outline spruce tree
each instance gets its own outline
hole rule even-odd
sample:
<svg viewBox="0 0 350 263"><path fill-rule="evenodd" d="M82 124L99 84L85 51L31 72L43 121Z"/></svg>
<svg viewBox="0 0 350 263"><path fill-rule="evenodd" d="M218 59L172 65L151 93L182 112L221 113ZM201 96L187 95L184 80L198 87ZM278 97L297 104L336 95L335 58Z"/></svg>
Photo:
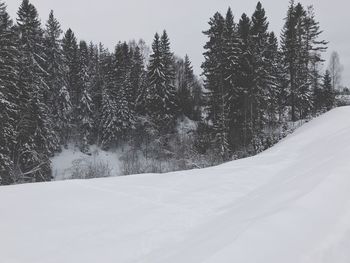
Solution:
<svg viewBox="0 0 350 263"><path fill-rule="evenodd" d="M237 134L237 127L241 119L241 98L243 97L242 90L238 83L239 62L239 58L241 53L240 46L240 40L238 36L238 31L236 23L235 25L233 14L231 8L229 8L226 14L225 21L225 25L223 35L224 46L223 47L223 57L224 93L225 93L224 97L225 111L227 111L228 116L225 116L227 124L227 129L229 134L230 148L232 149L236 147L237 145L234 138Z"/></svg>
<svg viewBox="0 0 350 263"><path fill-rule="evenodd" d="M77 117L77 111L79 103L79 93L78 89L79 85L79 57L77 40L72 30L68 29L65 34L62 41L63 52L65 73L67 85L67 89L68 89L73 107L73 119L76 124ZM76 126L75 129L76 131Z"/></svg>
<svg viewBox="0 0 350 263"><path fill-rule="evenodd" d="M16 163L20 172L21 179L25 180L46 181L51 179L51 172L49 156L58 148L58 141L55 134L47 105L45 99L48 94L48 86L44 79L48 74L45 68L45 59L43 31L41 27L37 12L34 6L27 0L23 0L18 12L17 26L18 36L18 49L20 53L19 82L21 90L20 102L21 102L20 108L21 120L17 127L18 129L16 155Z"/></svg>
<svg viewBox="0 0 350 263"><path fill-rule="evenodd" d="M270 70L270 65L272 65L268 50L269 48L268 38L269 38L267 18L265 14L265 11L260 2L257 3L256 9L252 17L251 37L252 41L251 52L252 50L252 65L254 74L251 92L250 91L251 97L250 113L251 125L253 133L253 139L257 141L266 123L265 114L267 110L268 106L269 91L268 89L272 81L273 81Z"/></svg>
<svg viewBox="0 0 350 263"><path fill-rule="evenodd" d="M291 107L291 117L292 121L296 121L297 116L296 115L296 103L297 97L296 76L297 66L298 68L297 61L298 52L297 39L297 34L296 29L297 19L295 16L295 6L294 1L291 1L290 5L288 9L287 15L281 37L282 52L283 56L284 67L286 71L286 76L288 80L289 84L289 103Z"/></svg>
<svg viewBox="0 0 350 263"><path fill-rule="evenodd" d="M238 35L240 39L240 44L239 46L241 54L239 57L238 70L237 74L238 76L238 84L242 92L242 97L240 98L241 116L239 123L241 123L240 128L241 140L244 147L248 146L251 140L253 135L252 116L253 88L254 82L253 82L255 73L253 66L252 46L251 29L251 21L246 14L242 14L242 15L238 24Z"/></svg>
<svg viewBox="0 0 350 263"><path fill-rule="evenodd" d="M115 91L116 74L115 73L115 62L114 55L108 54L105 50L103 53L103 57L101 57L101 62L102 80L103 78L102 87L102 105L101 114L100 129L99 133L101 138L101 146L105 149L109 148L116 145L118 141L118 137L116 132L118 119L116 106L113 94Z"/></svg>
<svg viewBox="0 0 350 263"><path fill-rule="evenodd" d="M160 49L162 61L164 68L165 85L170 89L173 88L174 84L175 75L174 64L174 56L170 49L170 41L166 31L164 30L160 40Z"/></svg>
<svg viewBox="0 0 350 263"><path fill-rule="evenodd" d="M324 106L327 111L331 110L335 105L335 92L333 89L332 85L332 81L331 76L329 71L327 70L325 73L323 80L323 102Z"/></svg>
<svg viewBox="0 0 350 263"><path fill-rule="evenodd" d="M195 82L193 71L193 69L190 61L188 55L186 55L184 60L182 64L183 75L181 79L179 84L178 97L179 106L182 113L186 116L190 118L193 118L194 112L194 103L193 99L192 92Z"/></svg>
<svg viewBox="0 0 350 263"><path fill-rule="evenodd" d="M69 92L66 86L62 86L60 90L56 99L57 100L56 105L57 123L57 127L59 127L59 136L61 140L60 143L66 147L69 141L71 133L72 118L72 114L73 110L72 106Z"/></svg>
<svg viewBox="0 0 350 263"><path fill-rule="evenodd" d="M312 103L312 96L313 86L315 82L315 78L319 78L318 77L319 72L314 70L318 69L317 64L318 64L324 61L321 56L322 52L327 51L327 42L319 39L319 38L322 33L320 29L319 22L316 21L313 7L309 6L305 12L305 15L303 23L304 31L303 39L303 43L305 70L307 72L305 78L306 80L304 85L300 90L303 99L302 104L301 113L300 117L305 118L311 112L314 106Z"/></svg>
<svg viewBox="0 0 350 263"><path fill-rule="evenodd" d="M117 106L114 100L113 100L109 89L104 89L102 95L102 110L100 131L101 137L101 145L103 149L108 149L111 147L116 146L118 142L118 138L116 130L117 130L118 126L118 120L119 116L117 116Z"/></svg>
<svg viewBox="0 0 350 263"><path fill-rule="evenodd" d="M324 111L323 99L324 93L322 87L321 81L322 77L319 70L319 65L320 63L316 61L312 61L311 63L310 74L310 79L312 91L312 96L313 114L316 114Z"/></svg>
<svg viewBox="0 0 350 263"><path fill-rule="evenodd" d="M313 70L313 65L318 62L322 61L321 56L321 52L325 50L327 42L318 39L321 33L318 22L316 22L312 7L307 10L299 3L296 6L292 0L291 2L282 34L282 41L283 59L286 71L286 75L288 79L290 92L289 103L291 107L291 116L293 121L297 120L297 118L305 118L311 112L313 107L312 102L313 93L312 86L313 74L315 77L315 73ZM296 116L298 112L300 116Z"/></svg>
<svg viewBox="0 0 350 263"><path fill-rule="evenodd" d="M45 40L44 41L45 46L46 64L47 73L46 80L48 86L49 92L48 96L46 99L49 106L50 104L50 113L55 124L55 130L59 135L61 145L67 143L67 127L69 127L70 123L63 125L63 121L69 121L66 119L62 120L62 111L62 104L68 103L64 101L62 102L56 99L64 94L61 94L65 93L67 84L66 83L64 66L64 62L61 39L62 29L61 31L60 24L54 16L53 11L51 11L47 22L45 31L44 36ZM67 93L63 95L66 97Z"/></svg>
<svg viewBox="0 0 350 263"><path fill-rule="evenodd" d="M171 132L174 126L178 110L178 106L176 100L176 91L171 82L173 81L173 74L169 60L170 53L169 46L163 34L162 42L160 39L158 34L156 34L152 45L153 54L151 54L150 61L148 68L148 78L147 107L148 111L153 122L157 124L159 130L166 133Z"/></svg>
<svg viewBox="0 0 350 263"><path fill-rule="evenodd" d="M228 131L228 117L227 90L225 84L225 55L224 51L225 43L224 35L225 27L225 19L220 13L216 13L212 19L211 17L209 24L211 28L203 33L208 36L209 40L205 46L206 50L204 54L205 58L205 62L202 64L203 74L205 77L205 87L208 91L207 96L207 106L208 116L207 120L212 123L212 134L214 146L218 149L223 160L227 159L229 151Z"/></svg>
<svg viewBox="0 0 350 263"><path fill-rule="evenodd" d="M92 116L93 122L92 126L93 126L91 133L91 138L92 142L97 142L99 139L99 124L102 105L102 90L103 82L102 78L101 61L101 54L99 54L99 50L98 46L90 42L88 50L89 54L89 59L88 74L90 79L91 91L90 91L92 102Z"/></svg>
<svg viewBox="0 0 350 263"><path fill-rule="evenodd" d="M141 114L144 114L145 110L145 95L144 93L146 85L146 74L144 62L140 49L137 45L134 51L132 58L132 62L130 76L132 89L131 100L133 103L133 110Z"/></svg>
<svg viewBox="0 0 350 263"><path fill-rule="evenodd" d="M16 46L16 37L14 32L13 23L8 14L4 3L0 1L0 62L1 60L0 67L0 184L10 184L14 182L13 174L14 170L13 155L16 138L16 129L19 119L19 104L18 106L19 89L17 80L18 78L18 54Z"/></svg>
<svg viewBox="0 0 350 263"><path fill-rule="evenodd" d="M127 44L124 43L117 46L115 55L116 63L115 65L116 75L115 89L112 94L114 102L116 106L115 110L118 117L115 131L117 135L122 141L127 139L128 132L133 128L135 118L134 109L134 88L132 85L131 75L132 61L132 55Z"/></svg>
<svg viewBox="0 0 350 263"><path fill-rule="evenodd" d="M93 119L91 91L91 78L89 75L89 56L87 44L85 41L81 41L79 45L79 80L77 89L77 93L79 100L77 116L77 124L79 135L80 147L83 153L88 151L88 146L91 142L91 138L93 126Z"/></svg>
<svg viewBox="0 0 350 263"><path fill-rule="evenodd" d="M266 83L267 81L266 90L267 88L266 95L267 95L265 99L266 105L266 113L269 125L273 125L277 121L276 116L283 112L284 106L285 105L283 99L284 85L282 81L283 77L281 69L280 56L277 37L272 31L268 36L267 44L266 61L266 66L267 76ZM283 100L279 101L280 97Z"/></svg>

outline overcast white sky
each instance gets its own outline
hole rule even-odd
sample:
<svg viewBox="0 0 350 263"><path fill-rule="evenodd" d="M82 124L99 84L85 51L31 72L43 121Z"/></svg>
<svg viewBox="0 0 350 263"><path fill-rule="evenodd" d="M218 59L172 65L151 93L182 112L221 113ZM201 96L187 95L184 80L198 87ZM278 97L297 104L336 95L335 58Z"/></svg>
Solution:
<svg viewBox="0 0 350 263"><path fill-rule="evenodd" d="M255 8L257 0L150 0L101 0L97 1L85 0L30 0L38 9L42 21L46 21L50 10L53 9L64 30L71 26L78 38L97 43L101 42L111 49L119 41L143 38L150 45L155 32L160 32L165 28L168 32L174 53L183 56L187 53L192 60L197 74L201 73L200 66L203 60L203 47L206 41L205 37L201 32L207 29L209 18L217 11L225 13L228 7L231 6L237 22L243 12L251 15ZM330 52L334 50L339 53L341 61L345 68L343 75L343 85L350 86L350 76L349 72L350 66L350 36L348 26L350 26L350 17L348 13L349 4L347 0L301 0L304 5L314 4L316 12L316 18L321 22L321 27L324 31L323 38L330 41L328 53L324 55L325 59L329 58ZM283 25L289 0L261 0L270 22L270 28L279 34ZM5 0L11 15L15 18L17 9L22 0Z"/></svg>

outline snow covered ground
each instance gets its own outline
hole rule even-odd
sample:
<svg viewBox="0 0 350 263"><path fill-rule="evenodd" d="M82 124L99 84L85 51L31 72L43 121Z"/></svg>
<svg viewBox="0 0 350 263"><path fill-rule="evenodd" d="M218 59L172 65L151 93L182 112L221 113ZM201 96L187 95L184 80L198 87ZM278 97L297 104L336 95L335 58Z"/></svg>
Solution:
<svg viewBox="0 0 350 263"><path fill-rule="evenodd" d="M0 262L9 263L117 263L233 263L350 263L350 106L334 110L306 124L271 149L257 156L232 162L212 168L159 175L153 174L101 179L65 181L4 187L0 187Z"/></svg>
<svg viewBox="0 0 350 263"><path fill-rule="evenodd" d="M71 179L75 168L79 166L83 166L87 164L92 163L100 162L106 164L108 167L112 176L116 176L121 174L120 167L120 163L119 159L122 153L118 151L104 151L96 146L91 146L89 151L89 155L81 152L77 146L76 148L73 144L69 144L66 150L63 147L62 152L57 154L51 159L52 165L52 170L55 180L64 180Z"/></svg>

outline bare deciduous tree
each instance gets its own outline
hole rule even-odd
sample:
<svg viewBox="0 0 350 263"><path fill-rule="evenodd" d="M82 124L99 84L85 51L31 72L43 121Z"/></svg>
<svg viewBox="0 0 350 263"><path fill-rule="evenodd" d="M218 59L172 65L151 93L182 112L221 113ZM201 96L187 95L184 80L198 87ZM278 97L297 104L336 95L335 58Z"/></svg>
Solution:
<svg viewBox="0 0 350 263"><path fill-rule="evenodd" d="M330 58L329 65L328 69L331 75L332 81L332 86L333 90L337 89L341 83L341 76L343 71L343 67L340 62L339 54L335 51L333 51Z"/></svg>

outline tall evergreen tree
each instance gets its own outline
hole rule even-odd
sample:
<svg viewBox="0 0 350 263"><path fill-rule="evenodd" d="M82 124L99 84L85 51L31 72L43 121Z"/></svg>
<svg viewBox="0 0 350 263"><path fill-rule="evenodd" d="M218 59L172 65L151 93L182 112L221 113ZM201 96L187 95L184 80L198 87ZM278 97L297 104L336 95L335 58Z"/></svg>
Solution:
<svg viewBox="0 0 350 263"><path fill-rule="evenodd" d="M283 77L281 68L280 57L278 42L277 38L272 31L268 36L266 57L267 77L266 93L267 95L265 99L266 105L266 113L269 125L273 124L277 121L276 116L281 113L284 109L285 105L283 98L285 97L284 90ZM280 97L283 100L279 101Z"/></svg>
<svg viewBox="0 0 350 263"><path fill-rule="evenodd" d="M5 4L1 1L0 4L0 79L0 184L11 184L13 181L13 172L14 166L13 159L13 155L16 139L16 127L18 123L19 115L19 110L18 99L19 95L18 82L18 54L15 41L16 40L12 21L7 13Z"/></svg>
<svg viewBox="0 0 350 263"><path fill-rule="evenodd" d="M91 138L93 126L93 111L91 93L91 76L89 76L89 55L87 43L85 41L81 41L79 45L79 80L77 90L79 98L77 120L78 134L79 132L80 147L83 152L88 152L88 145L92 142Z"/></svg>
<svg viewBox="0 0 350 263"><path fill-rule="evenodd" d="M103 51L103 56L101 59L101 66L103 83L102 86L102 106L101 113L100 130L101 144L104 149L107 149L112 146L116 145L118 141L118 137L116 132L118 123L118 119L116 106L114 98L116 77L115 70L115 61L114 56Z"/></svg>
<svg viewBox="0 0 350 263"><path fill-rule="evenodd" d="M241 120L240 117L242 112L241 107L243 91L238 82L239 74L238 76L239 68L239 58L241 53L240 44L240 40L238 36L238 29L236 23L235 25L233 14L231 8L229 8L226 14L225 21L225 25L223 35L223 39L224 43L223 51L224 89L224 99L223 103L225 106L227 114L226 119L227 124L227 129L229 134L229 138L231 150L236 147L235 137L237 139L238 129L238 124Z"/></svg>
<svg viewBox="0 0 350 263"><path fill-rule="evenodd" d="M144 92L146 87L146 73L145 69L144 60L142 56L140 48L137 45L133 53L132 59L132 63L130 75L132 90L131 99L131 103L132 101L134 106L133 108L136 112L143 113L145 108L145 96Z"/></svg>
<svg viewBox="0 0 350 263"><path fill-rule="evenodd" d="M282 38L281 42L282 46L283 57L286 73L286 77L288 78L289 86L289 103L291 107L291 118L294 122L296 119L296 99L297 93L296 80L297 62L296 64L298 54L297 37L296 27L297 23L297 19L295 15L295 6L294 1L291 1L288 10L287 15L281 37Z"/></svg>
<svg viewBox="0 0 350 263"><path fill-rule="evenodd" d="M101 57L104 55L99 54L99 50L98 46L90 42L88 50L89 54L89 59L88 74L89 76L91 89L90 92L92 103L92 125L93 127L91 133L91 138L92 142L98 142L99 138L99 127L100 117L102 105L102 88L103 82L102 78L101 61Z"/></svg>
<svg viewBox="0 0 350 263"><path fill-rule="evenodd" d="M18 43L18 47L20 54L20 73L19 83L21 90L21 119L18 128L16 161L22 180L46 181L51 179L51 172L49 156L58 148L58 141L55 135L52 122L45 99L48 93L48 86L44 79L48 74L45 68L45 54L43 46L43 34L37 12L34 6L27 0L23 0L18 12L17 27L19 39Z"/></svg>
<svg viewBox="0 0 350 263"><path fill-rule="evenodd" d="M257 140L266 122L266 115L268 104L269 91L268 88L273 80L271 75L270 68L272 64L271 58L269 56L269 38L267 18L265 14L265 11L260 2L258 2L256 9L252 17L251 37L252 41L251 52L252 50L252 64L254 73L252 90L251 91L251 98L250 113L251 125L253 132L253 139Z"/></svg>
<svg viewBox="0 0 350 263"><path fill-rule="evenodd" d="M229 151L228 130L228 118L227 95L227 89L225 89L225 56L224 51L225 43L224 39L225 23L225 19L220 13L216 13L212 19L211 17L209 24L211 28L203 33L208 36L209 40L205 46L206 52L204 53L205 61L202 65L203 73L205 77L205 87L208 91L207 96L207 101L208 121L212 124L212 128L214 140L213 142L219 151L222 158L226 159Z"/></svg>
<svg viewBox="0 0 350 263"><path fill-rule="evenodd" d="M46 59L46 65L47 73L46 80L48 87L49 91L48 95L46 99L49 106L50 104L50 113L55 124L55 131L59 134L60 142L65 145L67 139L66 135L68 131L62 131L62 129L66 129L71 123L67 123L67 125L62 126L62 122L67 120L58 119L63 116L61 111L60 113L59 110L62 110L62 105L58 104L64 103L57 100L61 93L65 91L66 84L64 66L64 62L61 39L62 29L61 31L60 24L54 16L53 11L51 11L47 22L45 31L44 36L45 51ZM64 139L61 135L65 134Z"/></svg>
<svg viewBox="0 0 350 263"><path fill-rule="evenodd" d="M313 114L316 114L320 112L323 112L324 108L323 101L324 92L323 91L321 82L322 76L320 73L319 66L320 62L314 60L312 62L311 60L310 71L310 78L312 93Z"/></svg>
<svg viewBox="0 0 350 263"><path fill-rule="evenodd" d="M327 111L331 110L335 105L335 91L333 90L332 83L331 75L329 71L327 70L324 76L323 81L323 98L324 106Z"/></svg>
<svg viewBox="0 0 350 263"><path fill-rule="evenodd" d="M248 16L245 14L243 14L238 24L238 35L240 39L240 43L239 47L242 54L239 56L238 77L238 84L241 89L243 95L241 99L241 117L239 123L241 123L241 139L244 147L248 146L252 138L253 133L252 120L252 102L253 92L252 94L254 76L253 59L251 31L252 23Z"/></svg>
<svg viewBox="0 0 350 263"><path fill-rule="evenodd" d="M123 43L124 44L117 45L115 57L116 59L116 86L114 91L112 95L115 102L116 108L116 114L118 117L116 128L116 133L118 137L122 140L126 140L129 131L133 128L135 117L134 110L133 110L135 102L134 101L134 89L131 77L132 61L132 55L127 44Z"/></svg>
<svg viewBox="0 0 350 263"><path fill-rule="evenodd" d="M171 52L170 45L170 41L167 32L164 30L160 40L160 49L162 61L164 68L165 85L171 89L174 84L175 75L174 66L175 62L173 53Z"/></svg>
<svg viewBox="0 0 350 263"><path fill-rule="evenodd" d="M63 38L62 42L64 61L65 71L67 86L70 96L73 107L74 112L73 113L73 119L76 120L77 116L77 110L79 103L79 98L80 96L78 88L79 86L79 57L77 40L72 30L68 29L65 34Z"/></svg>
<svg viewBox="0 0 350 263"><path fill-rule="evenodd" d="M62 86L56 98L56 103L55 108L56 106L57 127L59 127L59 131L60 143L66 147L70 139L71 134L72 116L73 109L72 106L69 92L66 86Z"/></svg>
<svg viewBox="0 0 350 263"><path fill-rule="evenodd" d="M164 34L162 40L160 40L159 35L156 33L152 46L153 54L151 55L148 70L148 78L147 107L149 113L154 123L158 124L158 128L164 132L169 132L173 129L178 110L178 106L176 100L176 90L172 84L173 78L173 72L171 71L170 58L170 52L167 39Z"/></svg>
<svg viewBox="0 0 350 263"><path fill-rule="evenodd" d="M184 60L182 64L182 77L179 84L178 95L179 106L182 113L186 116L190 118L193 118L194 112L194 104L192 92L194 87L195 81L193 71L193 69L190 61L188 55L186 55Z"/></svg>
<svg viewBox="0 0 350 263"><path fill-rule="evenodd" d="M299 3L296 6L292 0L291 2L282 34L282 42L283 58L289 83L290 95L289 101L291 108L291 115L293 122L298 118L304 118L312 111L312 81L314 73L313 69L313 65L318 62L322 61L321 56L321 52L325 50L327 42L318 39L321 33L319 25L315 19L312 7L307 10ZM298 112L300 116L296 116Z"/></svg>

